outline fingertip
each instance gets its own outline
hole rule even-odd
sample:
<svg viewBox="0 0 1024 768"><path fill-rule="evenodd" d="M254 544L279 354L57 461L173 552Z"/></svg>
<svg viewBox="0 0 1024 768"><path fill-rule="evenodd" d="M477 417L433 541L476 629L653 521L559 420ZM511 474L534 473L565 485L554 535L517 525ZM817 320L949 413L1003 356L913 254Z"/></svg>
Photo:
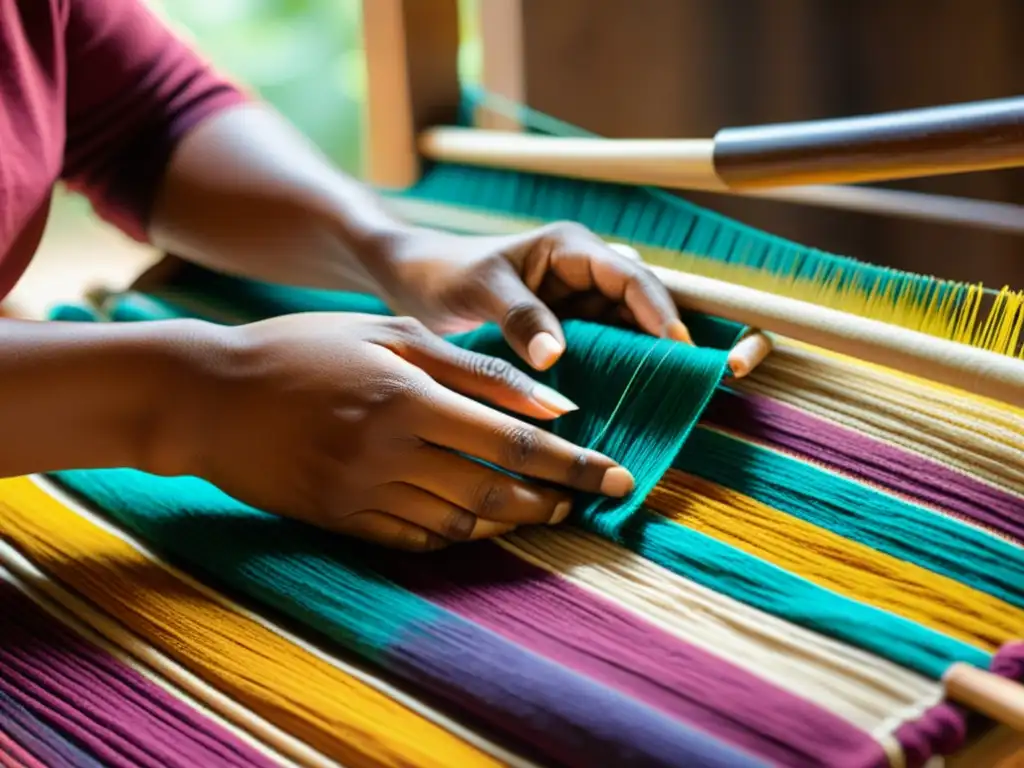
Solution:
<svg viewBox="0 0 1024 768"><path fill-rule="evenodd" d="M557 525L562 523L567 518L571 511L571 501L565 500L557 504L549 521L549 525Z"/></svg>
<svg viewBox="0 0 1024 768"><path fill-rule="evenodd" d="M528 343L527 351L530 364L538 370L546 370L555 364L564 350L562 344L551 334L547 332L539 332Z"/></svg>
<svg viewBox="0 0 1024 768"><path fill-rule="evenodd" d="M617 466L607 469L601 481L600 491L603 495L613 497L623 497L632 492L635 487L635 480L632 474L626 469L620 466Z"/></svg>
<svg viewBox="0 0 1024 768"><path fill-rule="evenodd" d="M733 375L737 379L743 378L751 373L767 356L770 352L772 347L771 340L762 333L755 333L745 337L730 351L727 362L729 368Z"/></svg>
<svg viewBox="0 0 1024 768"><path fill-rule="evenodd" d="M734 379L738 379L743 378L749 374L751 370L751 366L748 360L741 358L736 358L731 356L728 360L728 366Z"/></svg>
<svg viewBox="0 0 1024 768"><path fill-rule="evenodd" d="M670 339L693 346L694 343L687 327L681 320L675 320L668 325L667 330L667 335Z"/></svg>
<svg viewBox="0 0 1024 768"><path fill-rule="evenodd" d="M543 408L552 413L553 417L557 417L572 411L578 410L578 406L568 398L555 390L543 384L537 383L534 387L532 395L533 399Z"/></svg>
<svg viewBox="0 0 1024 768"><path fill-rule="evenodd" d="M495 538L515 530L517 524L494 521L477 518L476 523L470 538L473 540Z"/></svg>

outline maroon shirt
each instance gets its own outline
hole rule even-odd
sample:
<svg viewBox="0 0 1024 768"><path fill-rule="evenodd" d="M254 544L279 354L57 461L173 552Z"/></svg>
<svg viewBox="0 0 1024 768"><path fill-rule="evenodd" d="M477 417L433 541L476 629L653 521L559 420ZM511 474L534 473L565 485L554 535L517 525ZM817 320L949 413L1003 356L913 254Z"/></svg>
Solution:
<svg viewBox="0 0 1024 768"><path fill-rule="evenodd" d="M193 126L216 111L245 100L242 92L219 76L145 7L142 0L0 0L0 298L8 293L28 265L39 243L49 210L53 186L60 178L90 199L98 215L136 239L145 242L148 216L161 175L176 142Z"/></svg>

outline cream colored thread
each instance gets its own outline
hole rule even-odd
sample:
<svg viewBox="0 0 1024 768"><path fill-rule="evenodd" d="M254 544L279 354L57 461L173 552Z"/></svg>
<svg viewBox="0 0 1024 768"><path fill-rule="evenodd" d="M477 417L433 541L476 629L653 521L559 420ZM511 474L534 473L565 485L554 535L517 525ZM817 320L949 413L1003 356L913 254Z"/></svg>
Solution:
<svg viewBox="0 0 1024 768"><path fill-rule="evenodd" d="M926 386L894 372L846 360L782 340L773 354L748 378L735 384L737 389L766 395L818 416L898 446L1015 495L1024 498L1024 418L1015 411L943 389Z"/></svg>
<svg viewBox="0 0 1024 768"><path fill-rule="evenodd" d="M500 543L518 556L572 581L582 588L619 603L671 633L824 708L880 739L893 713L920 711L942 697L941 685L877 657L809 631L696 584L614 544L565 525L558 530L528 529L506 535Z"/></svg>

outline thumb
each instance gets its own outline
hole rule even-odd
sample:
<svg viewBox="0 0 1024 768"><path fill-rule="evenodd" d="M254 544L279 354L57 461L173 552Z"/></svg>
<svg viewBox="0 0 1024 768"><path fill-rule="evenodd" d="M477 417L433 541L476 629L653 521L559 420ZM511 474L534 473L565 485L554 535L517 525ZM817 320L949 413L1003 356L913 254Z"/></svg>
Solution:
<svg viewBox="0 0 1024 768"><path fill-rule="evenodd" d="M554 313L528 288L510 264L506 262L503 267L495 270L487 284L488 296L486 300L488 319L499 325L506 340L515 352L536 370L545 370L551 367L561 356L565 349L565 338L560 324Z"/></svg>

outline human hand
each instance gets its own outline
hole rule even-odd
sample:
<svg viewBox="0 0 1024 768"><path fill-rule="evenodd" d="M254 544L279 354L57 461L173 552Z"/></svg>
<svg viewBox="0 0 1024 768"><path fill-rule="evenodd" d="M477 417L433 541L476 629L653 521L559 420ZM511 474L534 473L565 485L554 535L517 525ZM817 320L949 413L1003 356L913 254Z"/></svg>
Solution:
<svg viewBox="0 0 1024 768"><path fill-rule="evenodd" d="M452 542L493 537L522 524L560 523L570 512L570 489L621 497L633 490L633 476L611 460L469 398L474 397L534 419L553 419L576 406L503 360L464 350L441 339L413 319L350 314L297 314L224 330L228 342L214 373L215 383L201 390L217 393L195 411L198 464L177 471L198 475L250 505L384 545L413 550L433 550ZM488 462L529 479L519 480L463 456ZM545 487L535 481L547 481L560 487Z"/></svg>
<svg viewBox="0 0 1024 768"><path fill-rule="evenodd" d="M463 236L428 230L413 230L395 239L374 270L395 311L420 319L433 331L443 334L467 331L488 321L498 324L512 349L536 370L546 370L557 361L565 350L565 339L558 317L579 317L608 322L624 322L652 335L693 343L668 291L632 247L607 244L583 226L557 222L518 236ZM765 337L757 333L741 341L729 355L729 364L735 376L745 376L762 360L770 348Z"/></svg>

